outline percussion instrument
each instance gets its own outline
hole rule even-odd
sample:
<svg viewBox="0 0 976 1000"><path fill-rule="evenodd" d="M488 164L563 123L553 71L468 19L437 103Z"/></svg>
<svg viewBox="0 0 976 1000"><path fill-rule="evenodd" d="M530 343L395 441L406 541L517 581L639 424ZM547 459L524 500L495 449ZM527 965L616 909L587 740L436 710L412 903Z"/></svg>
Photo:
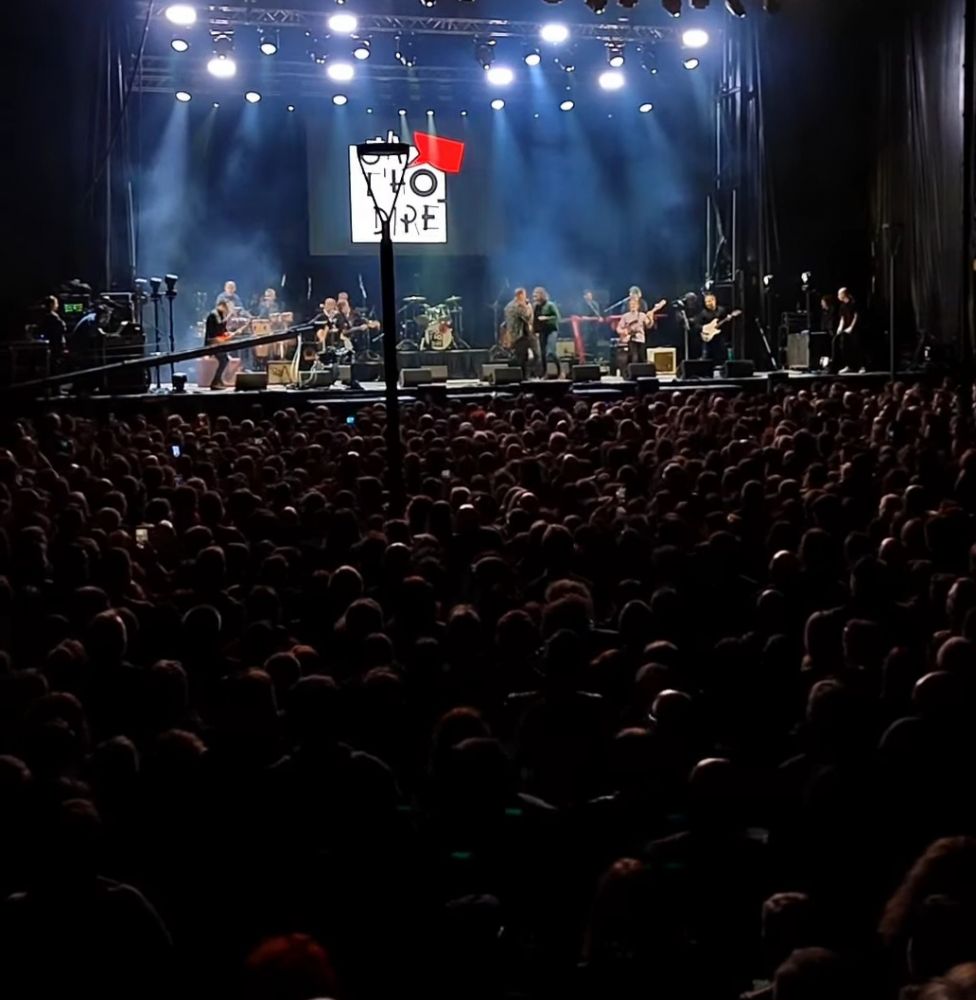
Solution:
<svg viewBox="0 0 976 1000"><path fill-rule="evenodd" d="M452 326L447 320L440 320L431 323L427 327L421 348L436 351L451 350L454 346L454 338Z"/></svg>
<svg viewBox="0 0 976 1000"><path fill-rule="evenodd" d="M407 304L413 304L426 303L427 301L426 297L415 295L407 296L402 299L403 302Z"/></svg>
<svg viewBox="0 0 976 1000"><path fill-rule="evenodd" d="M251 324L251 334L254 336L269 336L272 332L272 324L270 319L258 318L254 318ZM272 344L255 345L254 351L255 357L261 360L266 360L269 356Z"/></svg>

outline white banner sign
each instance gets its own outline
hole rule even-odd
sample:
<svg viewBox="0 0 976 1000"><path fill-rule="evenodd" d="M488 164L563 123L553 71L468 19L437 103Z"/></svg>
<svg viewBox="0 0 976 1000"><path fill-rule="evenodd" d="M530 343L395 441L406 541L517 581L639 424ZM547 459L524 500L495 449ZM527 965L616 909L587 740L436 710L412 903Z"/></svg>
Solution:
<svg viewBox="0 0 976 1000"><path fill-rule="evenodd" d="M448 240L446 187L446 174L427 162L416 166L407 166L391 227L393 242L403 244L445 244ZM349 167L351 222L351 238L353 243L380 243L380 225L369 189L371 185L379 205L387 209L392 202L394 184L399 181L403 168L402 161L394 157L365 158L361 167L356 145L349 147ZM418 150L411 144L410 162L417 160ZM391 131L388 141L400 141Z"/></svg>

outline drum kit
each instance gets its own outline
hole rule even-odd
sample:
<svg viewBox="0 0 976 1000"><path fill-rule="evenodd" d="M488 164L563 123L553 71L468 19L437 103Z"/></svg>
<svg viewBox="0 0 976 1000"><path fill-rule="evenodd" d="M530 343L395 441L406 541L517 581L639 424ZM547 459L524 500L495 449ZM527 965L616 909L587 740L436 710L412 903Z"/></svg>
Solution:
<svg viewBox="0 0 976 1000"><path fill-rule="evenodd" d="M397 346L397 350L444 351L467 348L463 336L463 309L461 296L451 295L441 303L429 304L425 296L412 295L403 298L401 307L398 311L398 325L400 337Z"/></svg>

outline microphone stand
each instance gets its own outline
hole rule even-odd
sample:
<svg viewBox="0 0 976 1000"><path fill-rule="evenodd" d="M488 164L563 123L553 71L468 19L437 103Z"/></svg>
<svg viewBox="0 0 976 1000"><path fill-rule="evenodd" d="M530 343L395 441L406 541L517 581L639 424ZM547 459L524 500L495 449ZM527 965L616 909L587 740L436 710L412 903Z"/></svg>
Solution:
<svg viewBox="0 0 976 1000"><path fill-rule="evenodd" d="M166 295L168 302L169 342L169 350L171 354L175 353L174 303L177 293L175 288L167 288ZM171 361L170 366L171 386L175 372L174 363Z"/></svg>
<svg viewBox="0 0 976 1000"><path fill-rule="evenodd" d="M160 329L160 308L161 296L158 288L155 288L151 296L153 304L155 338L155 352L157 356L161 354ZM155 366L156 382L156 390L161 392L161 370L158 364Z"/></svg>

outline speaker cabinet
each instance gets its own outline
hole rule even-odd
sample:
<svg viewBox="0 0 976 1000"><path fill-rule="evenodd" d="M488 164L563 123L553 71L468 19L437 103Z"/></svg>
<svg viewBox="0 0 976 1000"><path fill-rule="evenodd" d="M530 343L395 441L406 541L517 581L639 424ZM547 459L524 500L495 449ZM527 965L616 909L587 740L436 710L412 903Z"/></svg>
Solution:
<svg viewBox="0 0 976 1000"><path fill-rule="evenodd" d="M235 390L240 391L245 391L262 390L267 388L269 380L269 374L265 371L260 372L237 372L235 379Z"/></svg>
<svg viewBox="0 0 976 1000"><path fill-rule="evenodd" d="M360 383L367 382L379 382L383 381L383 365L379 362L356 362L351 365L351 378L355 381Z"/></svg>
<svg viewBox="0 0 976 1000"><path fill-rule="evenodd" d="M651 363L633 363L629 365L627 374L630 379L647 378L652 378L657 376L658 372L655 364Z"/></svg>
<svg viewBox="0 0 976 1000"><path fill-rule="evenodd" d="M749 360L729 360L723 366L723 377L732 379L747 378L753 377L755 373L755 365L753 361Z"/></svg>
<svg viewBox="0 0 976 1000"><path fill-rule="evenodd" d="M681 377L684 379L701 379L712 378L715 365L710 359L685 359L681 365Z"/></svg>
<svg viewBox="0 0 976 1000"><path fill-rule="evenodd" d="M648 361L656 367L657 374L662 375L675 375L677 372L677 350L674 348L649 348L647 351Z"/></svg>
<svg viewBox="0 0 976 1000"><path fill-rule="evenodd" d="M577 383L598 382L600 379L600 366L593 364L585 364L581 365L573 365L571 369L571 378L572 382Z"/></svg>
<svg viewBox="0 0 976 1000"><path fill-rule="evenodd" d="M431 374L432 382L447 382L449 375L447 365L430 365L429 367Z"/></svg>
<svg viewBox="0 0 976 1000"><path fill-rule="evenodd" d="M521 369L517 367L493 366L484 366L491 369L487 372L487 381L493 385L508 385L521 383L522 379L522 373Z"/></svg>
<svg viewBox="0 0 976 1000"><path fill-rule="evenodd" d="M411 387L427 385L433 382L433 374L430 368L417 368L413 369L401 369L400 374L399 383L401 387Z"/></svg>

